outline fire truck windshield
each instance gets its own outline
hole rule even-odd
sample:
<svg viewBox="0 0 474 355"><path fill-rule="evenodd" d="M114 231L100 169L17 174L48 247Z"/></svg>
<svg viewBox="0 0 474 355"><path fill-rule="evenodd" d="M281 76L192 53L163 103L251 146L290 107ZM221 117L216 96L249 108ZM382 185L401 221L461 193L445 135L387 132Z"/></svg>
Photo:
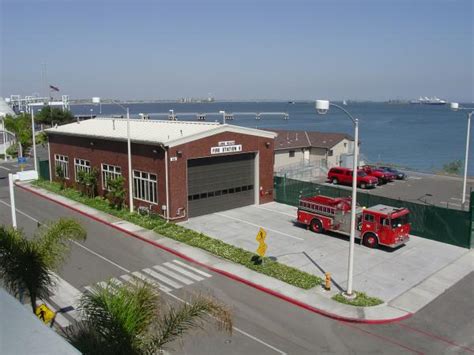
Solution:
<svg viewBox="0 0 474 355"><path fill-rule="evenodd" d="M392 229L394 229L402 226L409 223L409 215L407 214L391 219L391 223Z"/></svg>

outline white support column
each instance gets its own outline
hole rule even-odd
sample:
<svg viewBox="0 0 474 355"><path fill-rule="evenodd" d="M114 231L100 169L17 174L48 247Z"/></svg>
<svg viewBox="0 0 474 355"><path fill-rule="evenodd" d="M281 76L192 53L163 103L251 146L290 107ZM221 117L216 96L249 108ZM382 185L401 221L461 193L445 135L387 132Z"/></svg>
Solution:
<svg viewBox="0 0 474 355"><path fill-rule="evenodd" d="M11 210L11 214L12 224L13 228L17 229L16 210L15 206L14 187L14 175L10 173L8 174L9 184L10 202Z"/></svg>
<svg viewBox="0 0 474 355"><path fill-rule="evenodd" d="M168 222L170 217L169 210L170 209L169 202L169 176L168 163L169 165L168 149L165 147L164 146L165 152L165 180L166 200L166 219Z"/></svg>

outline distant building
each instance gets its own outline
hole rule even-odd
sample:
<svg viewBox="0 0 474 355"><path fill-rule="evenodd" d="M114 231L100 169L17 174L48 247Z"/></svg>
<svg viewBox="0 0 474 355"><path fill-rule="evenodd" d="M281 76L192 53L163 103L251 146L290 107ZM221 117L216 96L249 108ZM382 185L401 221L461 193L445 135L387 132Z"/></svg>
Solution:
<svg viewBox="0 0 474 355"><path fill-rule="evenodd" d="M274 170L276 171L287 166L308 165L312 165L327 169L336 166L343 166L352 167L352 156L354 140L350 135L343 133L320 132L314 131L273 130L271 131L279 134L275 140L275 165Z"/></svg>

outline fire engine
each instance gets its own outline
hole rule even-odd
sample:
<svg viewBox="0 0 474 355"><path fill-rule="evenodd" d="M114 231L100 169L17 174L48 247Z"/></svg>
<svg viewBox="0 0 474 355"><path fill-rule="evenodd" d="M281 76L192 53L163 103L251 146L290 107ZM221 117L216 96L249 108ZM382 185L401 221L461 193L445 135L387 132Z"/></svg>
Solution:
<svg viewBox="0 0 474 355"><path fill-rule="evenodd" d="M356 207L356 232L355 237L360 239L361 243L370 248L375 248L379 245L383 245L391 248L395 248L405 243L409 240L410 225L409 222L409 210L405 208L397 208L385 205L380 204L367 208ZM319 195L317 196L304 198L300 199L297 214L297 222L305 225L314 232L321 233L328 231L350 236L351 204L351 197L339 198L335 198Z"/></svg>

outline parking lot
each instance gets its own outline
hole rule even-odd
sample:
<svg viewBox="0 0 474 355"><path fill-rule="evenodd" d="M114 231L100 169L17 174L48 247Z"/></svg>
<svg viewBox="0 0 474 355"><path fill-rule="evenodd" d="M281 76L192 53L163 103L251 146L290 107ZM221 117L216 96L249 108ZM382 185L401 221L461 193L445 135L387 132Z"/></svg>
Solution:
<svg viewBox="0 0 474 355"><path fill-rule="evenodd" d="M462 178L439 175L408 172L408 176L406 180L397 180L375 188L361 191L376 195L413 202L455 209L462 209L461 201L462 193ZM467 189L465 210L469 208L470 192L474 187L474 179L467 179ZM341 188L350 190L351 186L336 185ZM318 182L329 184L324 177Z"/></svg>
<svg viewBox="0 0 474 355"><path fill-rule="evenodd" d="M322 277L326 271L331 273L335 286L342 289L346 286L348 251L349 246L348 238L314 233L301 226L294 224L297 208L273 202L264 205L244 207L193 218L179 224L186 227L206 234L212 237L253 252L257 249L258 244L255 238L261 226L267 231L267 256L273 257L280 262ZM354 289L367 292L369 295L378 297L388 302L418 284L431 275L465 254L469 250L458 247L413 236L407 244L395 250L385 249L372 249L356 244L354 264Z"/></svg>

